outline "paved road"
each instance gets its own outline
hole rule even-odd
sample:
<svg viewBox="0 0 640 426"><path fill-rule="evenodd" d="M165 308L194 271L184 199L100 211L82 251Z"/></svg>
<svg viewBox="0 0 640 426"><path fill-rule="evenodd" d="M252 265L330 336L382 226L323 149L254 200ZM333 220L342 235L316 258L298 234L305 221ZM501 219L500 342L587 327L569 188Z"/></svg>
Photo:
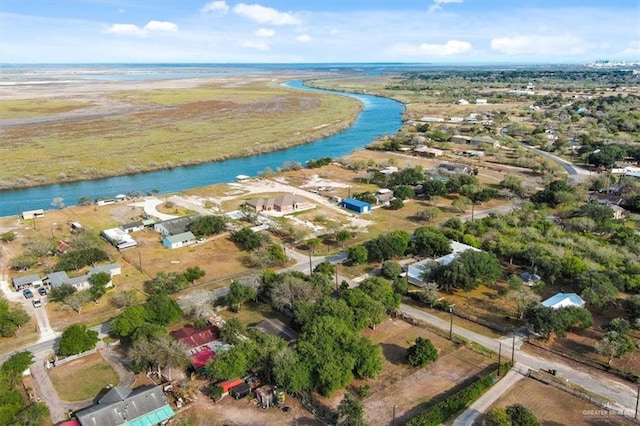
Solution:
<svg viewBox="0 0 640 426"><path fill-rule="evenodd" d="M591 175L591 172L572 163L550 153L539 149L522 142L518 142L520 146L537 154L549 159L563 167L571 179L576 180L581 180ZM505 138L514 139L506 133L506 128L502 127L499 132L502 137Z"/></svg>
<svg viewBox="0 0 640 426"><path fill-rule="evenodd" d="M507 391L515 384L524 377L520 372L512 369L495 385L491 388L470 406L454 421L453 426L466 426L473 425L480 415L486 412L491 405L502 395Z"/></svg>
<svg viewBox="0 0 640 426"><path fill-rule="evenodd" d="M480 344L496 352L501 348L503 356L509 357L513 348L516 362L520 368L540 370L557 369L557 377L563 378L569 383L575 384L592 393L605 398L611 403L611 407L629 413L635 413L637 389L626 383L603 372L588 367L580 368L571 366L527 353L520 350L522 342L521 336L515 335L508 336L498 339L494 339L457 326L454 317L453 333L466 339ZM401 312L414 318L419 319L446 331L450 330L450 322L437 317L421 310L403 304L399 307Z"/></svg>

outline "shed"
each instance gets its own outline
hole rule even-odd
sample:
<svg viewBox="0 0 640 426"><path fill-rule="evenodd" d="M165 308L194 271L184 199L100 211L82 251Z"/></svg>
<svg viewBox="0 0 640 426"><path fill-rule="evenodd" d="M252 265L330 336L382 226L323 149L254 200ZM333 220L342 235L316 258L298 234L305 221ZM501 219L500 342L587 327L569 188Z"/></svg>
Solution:
<svg viewBox="0 0 640 426"><path fill-rule="evenodd" d="M245 383L240 383L242 384L237 385L230 389L229 393L233 398L237 400L246 396L250 393L250 388L249 384Z"/></svg>
<svg viewBox="0 0 640 426"><path fill-rule="evenodd" d="M356 199L350 198L346 198L342 200L342 206L346 209L358 212L359 213L367 213L371 211L371 204Z"/></svg>
<svg viewBox="0 0 640 426"><path fill-rule="evenodd" d="M164 246L173 249L193 244L195 243L196 239L193 233L189 231L180 234L165 236L162 241Z"/></svg>
<svg viewBox="0 0 640 426"><path fill-rule="evenodd" d="M232 379L218 383L217 386L219 386L222 390L223 394L229 392L231 388L232 388L240 384L244 383L243 379L241 378L234 378L236 379Z"/></svg>
<svg viewBox="0 0 640 426"><path fill-rule="evenodd" d="M135 221L137 222L133 222L121 225L120 226L119 228L123 230L124 232L128 233L140 231L144 229L145 225L142 221Z"/></svg>
<svg viewBox="0 0 640 426"><path fill-rule="evenodd" d="M39 286L43 284L42 280L39 275L33 273L32 275L17 277L12 280L15 291L19 291L25 288Z"/></svg>
<svg viewBox="0 0 640 426"><path fill-rule="evenodd" d="M43 218L44 216L44 210L42 209L36 209L38 210L23 211L21 214L21 218L24 220L30 220L34 219Z"/></svg>

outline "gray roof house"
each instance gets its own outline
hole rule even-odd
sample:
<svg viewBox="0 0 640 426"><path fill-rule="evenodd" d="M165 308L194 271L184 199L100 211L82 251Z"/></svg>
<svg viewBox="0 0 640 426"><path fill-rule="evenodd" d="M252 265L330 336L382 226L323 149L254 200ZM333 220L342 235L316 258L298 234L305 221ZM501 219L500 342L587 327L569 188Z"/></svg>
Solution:
<svg viewBox="0 0 640 426"><path fill-rule="evenodd" d="M298 337L298 333L293 329L281 321L277 319L265 319L253 327L253 328L263 333L279 337L285 340L290 344L297 342Z"/></svg>
<svg viewBox="0 0 640 426"><path fill-rule="evenodd" d="M122 387L114 387L109 392L99 399L97 404L74 413L81 426L105 426L128 425L152 425L161 424L175 415L168 403L167 399L160 386L148 386L132 390Z"/></svg>
<svg viewBox="0 0 640 426"><path fill-rule="evenodd" d="M22 290L22 289L39 285L42 285L42 280L38 274L31 274L33 275L24 276L13 278L12 282L14 287L16 291Z"/></svg>
<svg viewBox="0 0 640 426"><path fill-rule="evenodd" d="M102 272L109 273L111 277L121 274L121 266L117 263L111 263L113 264L100 265L93 268L86 274L76 277L69 277L65 271L59 271L48 274L44 279L43 282L53 288L57 287L63 284L70 284L78 290L82 290L90 287L90 282L89 280L90 276ZM107 285L109 288L112 284L111 280Z"/></svg>
<svg viewBox="0 0 640 426"><path fill-rule="evenodd" d="M194 244L196 242L196 238L191 231L186 232L174 235L165 236L162 241L163 245L168 248L173 249L188 245Z"/></svg>
<svg viewBox="0 0 640 426"><path fill-rule="evenodd" d="M154 224L154 230L166 236L169 235L175 235L184 233L188 231L189 225L200 216L196 214L197 215L192 215L175 218L160 222Z"/></svg>

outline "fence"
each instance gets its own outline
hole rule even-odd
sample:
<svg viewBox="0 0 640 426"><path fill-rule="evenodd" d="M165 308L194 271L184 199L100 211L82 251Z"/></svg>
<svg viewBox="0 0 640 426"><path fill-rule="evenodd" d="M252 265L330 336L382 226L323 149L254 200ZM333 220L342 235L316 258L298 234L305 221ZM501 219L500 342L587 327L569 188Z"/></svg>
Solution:
<svg viewBox="0 0 640 426"><path fill-rule="evenodd" d="M640 422L637 418L634 413L625 410L621 410L611 407L610 403L602 397L585 392L570 385L556 378L548 373L529 369L527 375L532 378L548 385L551 385L561 390L577 397L601 408L603 410L585 410L585 415L591 415L595 417L605 418L609 418L616 416L622 417L626 419L630 419L633 423L640 424Z"/></svg>

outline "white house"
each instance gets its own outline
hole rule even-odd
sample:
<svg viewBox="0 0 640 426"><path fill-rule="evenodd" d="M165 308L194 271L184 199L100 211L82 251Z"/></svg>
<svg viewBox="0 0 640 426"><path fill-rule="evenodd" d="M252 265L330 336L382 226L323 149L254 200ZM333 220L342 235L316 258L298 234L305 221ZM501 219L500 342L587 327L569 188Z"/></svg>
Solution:
<svg viewBox="0 0 640 426"><path fill-rule="evenodd" d="M584 307L586 303L580 296L575 293L557 293L557 294L549 298L542 302L542 305L554 309L558 309L568 307Z"/></svg>
<svg viewBox="0 0 640 426"><path fill-rule="evenodd" d="M451 253L436 259L426 259L415 263L408 266L407 270L408 278L408 282L414 285L422 287L426 284L423 279L423 275L437 265L448 265L454 261L460 254L468 250L480 251L480 250L472 246L454 241L450 241Z"/></svg>
<svg viewBox="0 0 640 426"><path fill-rule="evenodd" d="M164 246L173 249L193 244L196 242L196 239L192 232L188 231L186 232L174 235L165 236L162 241Z"/></svg>
<svg viewBox="0 0 640 426"><path fill-rule="evenodd" d="M25 288L34 287L42 285L42 281L39 275L35 274L31 274L33 275L24 276L13 278L12 282L14 287L17 292Z"/></svg>
<svg viewBox="0 0 640 426"><path fill-rule="evenodd" d="M477 98L476 100L476 104L479 105L486 105L488 103L487 99L481 98Z"/></svg>
<svg viewBox="0 0 640 426"><path fill-rule="evenodd" d="M137 242L124 230L120 228L112 228L101 231L101 233L104 239L108 242L114 246L119 250L137 246Z"/></svg>

